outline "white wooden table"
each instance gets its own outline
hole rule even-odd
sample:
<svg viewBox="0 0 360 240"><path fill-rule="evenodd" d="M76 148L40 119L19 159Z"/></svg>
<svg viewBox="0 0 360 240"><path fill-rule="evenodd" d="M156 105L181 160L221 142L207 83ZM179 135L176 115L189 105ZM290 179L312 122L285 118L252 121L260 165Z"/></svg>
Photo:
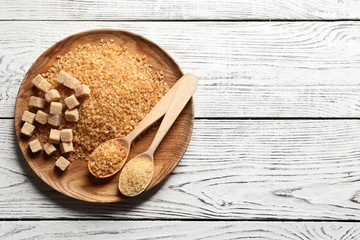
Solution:
<svg viewBox="0 0 360 240"><path fill-rule="evenodd" d="M0 0L0 239L227 239L242 238L265 239L360 239L360 156L360 2L355 0L278 0L272 1L256 0L238 1L204 0L158 1L137 0L129 1L107 0L101 1L73 0ZM188 150L179 165L163 184L133 201L109 204L92 204L71 199L53 190L40 180L27 165L19 150L15 139L13 117L15 98L24 75L36 58L51 45L69 35L82 31L97 28L112 28L128 30L143 35L157 43L173 56L184 71L195 74L199 79L199 86L195 96L195 122L193 134Z"/></svg>

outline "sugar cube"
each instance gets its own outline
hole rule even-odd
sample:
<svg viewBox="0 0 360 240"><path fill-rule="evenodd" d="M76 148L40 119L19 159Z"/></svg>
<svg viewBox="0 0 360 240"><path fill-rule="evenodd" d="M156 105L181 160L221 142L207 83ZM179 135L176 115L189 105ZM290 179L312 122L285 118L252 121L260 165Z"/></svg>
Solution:
<svg viewBox="0 0 360 240"><path fill-rule="evenodd" d="M65 103L69 109L72 109L79 105L79 103L74 94L64 99Z"/></svg>
<svg viewBox="0 0 360 240"><path fill-rule="evenodd" d="M51 155L56 152L56 148L55 147L52 143L45 143L43 147L44 149L44 150L48 156L52 156Z"/></svg>
<svg viewBox="0 0 360 240"><path fill-rule="evenodd" d="M31 124L33 124L35 119L35 114L31 112L27 111L24 111L22 118L22 121L27 122Z"/></svg>
<svg viewBox="0 0 360 240"><path fill-rule="evenodd" d="M55 144L59 144L60 142L60 130L55 129L51 129L50 132L49 138L49 142Z"/></svg>
<svg viewBox="0 0 360 240"><path fill-rule="evenodd" d="M48 91L45 95L45 97L46 101L50 102L57 101L60 99L60 95L59 91L55 89L52 89Z"/></svg>
<svg viewBox="0 0 360 240"><path fill-rule="evenodd" d="M39 74L32 80L32 82L36 87L45 92L48 92L51 86L51 84L44 78Z"/></svg>
<svg viewBox="0 0 360 240"><path fill-rule="evenodd" d="M29 137L32 136L33 133L35 129L35 126L27 122L26 121L21 129L21 133Z"/></svg>
<svg viewBox="0 0 360 240"><path fill-rule="evenodd" d="M83 84L81 85L76 88L75 89L75 96L78 97L85 97L89 96L91 91L90 92L90 88L87 85Z"/></svg>
<svg viewBox="0 0 360 240"><path fill-rule="evenodd" d="M48 123L53 126L59 126L61 123L61 115L56 115L50 114L48 118Z"/></svg>
<svg viewBox="0 0 360 240"><path fill-rule="evenodd" d="M72 142L73 138L73 133L72 129L62 129L60 132L61 142Z"/></svg>
<svg viewBox="0 0 360 240"><path fill-rule="evenodd" d="M62 111L62 103L58 102L51 102L50 104L50 108L49 113L55 115L61 115Z"/></svg>
<svg viewBox="0 0 360 240"><path fill-rule="evenodd" d="M68 166L69 166L70 162L71 161L69 161L65 158L61 156L60 156L55 163L55 165L63 171L65 171Z"/></svg>
<svg viewBox="0 0 360 240"><path fill-rule="evenodd" d="M35 116L35 120L41 124L46 124L48 121L49 114L46 113L41 110L38 110Z"/></svg>
<svg viewBox="0 0 360 240"><path fill-rule="evenodd" d="M66 121L71 122L77 122L79 119L79 114L78 109L74 109L70 110L68 108L65 112L65 117Z"/></svg>
<svg viewBox="0 0 360 240"><path fill-rule="evenodd" d="M35 108L44 108L45 103L45 99L39 97L33 96L31 96L29 102L29 106Z"/></svg>
<svg viewBox="0 0 360 240"><path fill-rule="evenodd" d="M76 88L80 85L80 81L73 77L69 74L62 70L61 70L58 75L57 80L60 84L61 83L67 87L71 89L75 89Z"/></svg>
<svg viewBox="0 0 360 240"><path fill-rule="evenodd" d="M72 142L64 142L60 144L60 147L61 153L65 153L72 152L74 151L73 144Z"/></svg>
<svg viewBox="0 0 360 240"><path fill-rule="evenodd" d="M32 78L32 83L37 87L40 83L42 80L46 80L40 75L42 74L38 74L33 80Z"/></svg>
<svg viewBox="0 0 360 240"><path fill-rule="evenodd" d="M41 151L42 149L41 145L38 139L36 139L34 140L30 142L29 141L29 146L32 152L35 153Z"/></svg>

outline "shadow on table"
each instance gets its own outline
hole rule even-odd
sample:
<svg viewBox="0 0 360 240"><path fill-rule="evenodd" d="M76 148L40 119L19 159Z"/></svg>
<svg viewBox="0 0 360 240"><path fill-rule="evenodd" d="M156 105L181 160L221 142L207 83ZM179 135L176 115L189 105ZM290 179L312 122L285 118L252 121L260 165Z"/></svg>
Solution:
<svg viewBox="0 0 360 240"><path fill-rule="evenodd" d="M50 187L37 176L27 163L22 154L17 142L15 140L13 144L16 151L16 156L20 166L25 174L38 192L48 198L53 204L65 209L64 216L60 212L58 218L66 218L75 216L79 216L89 218L93 217L100 218L122 218L127 216L130 217L136 217L141 214L141 213L129 214L132 210L138 208L145 202L151 199L154 194L164 185L168 178L165 179L160 183L148 191L136 197L121 202L111 203L91 203L74 199L56 191ZM72 212L70 215L66 209ZM13 134L15 135L12 129ZM47 217L45 213L45 217Z"/></svg>

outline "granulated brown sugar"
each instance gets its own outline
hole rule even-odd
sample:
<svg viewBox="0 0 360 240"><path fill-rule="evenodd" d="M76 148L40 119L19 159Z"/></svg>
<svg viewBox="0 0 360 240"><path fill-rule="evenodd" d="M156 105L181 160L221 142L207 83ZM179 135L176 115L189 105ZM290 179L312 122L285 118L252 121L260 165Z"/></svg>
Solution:
<svg viewBox="0 0 360 240"><path fill-rule="evenodd" d="M138 194L142 192L148 185L152 177L153 173L153 165L152 161L147 158L140 157L131 160L126 164L122 171L120 175L119 181L119 185L122 193L127 196L133 196Z"/></svg>
<svg viewBox="0 0 360 240"><path fill-rule="evenodd" d="M70 161L77 160L87 160L94 149L102 143L111 139L125 136L135 127L166 93L169 87L163 80L162 72L156 72L143 56L134 56L115 42L112 41L100 42L94 45L88 44L81 45L62 56L58 56L58 59L48 71L41 75L55 88L60 92L61 97L60 102L65 106L64 99L73 94L75 91L59 84L56 80L58 73L63 70L79 80L82 84L86 84L91 89L91 93L89 97L80 99L79 114L79 121L75 123L67 122L63 116L59 129L68 128L73 129L74 135L74 152L70 153L67 157ZM48 125L37 128L32 138L37 138L43 143L47 142L51 126ZM37 95L43 97L44 93L38 90ZM59 156L57 151L52 158L57 159ZM46 104L44 112L48 112L48 104Z"/></svg>
<svg viewBox="0 0 360 240"><path fill-rule="evenodd" d="M89 160L90 162L89 168L90 167L92 173L97 177L103 177L112 174L122 168L122 167L126 161L127 153L128 149L123 143L114 139L106 142L98 147L91 155Z"/></svg>

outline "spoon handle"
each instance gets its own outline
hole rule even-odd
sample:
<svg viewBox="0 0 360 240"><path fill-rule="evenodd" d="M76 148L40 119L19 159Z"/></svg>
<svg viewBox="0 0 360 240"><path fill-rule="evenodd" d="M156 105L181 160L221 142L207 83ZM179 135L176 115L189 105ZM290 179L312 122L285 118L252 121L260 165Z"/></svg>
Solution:
<svg viewBox="0 0 360 240"><path fill-rule="evenodd" d="M198 81L195 76L191 74L188 74L183 77L183 79L181 83L178 87L170 104L160 126L149 149L146 151L149 155L153 155L158 146L165 136L189 100L195 91L197 87Z"/></svg>
<svg viewBox="0 0 360 240"><path fill-rule="evenodd" d="M173 98L177 88L185 77L187 76L185 75L179 79L173 86L162 98L145 117L135 128L133 131L128 134L125 138L128 142L132 142L136 137L144 131L165 114Z"/></svg>

